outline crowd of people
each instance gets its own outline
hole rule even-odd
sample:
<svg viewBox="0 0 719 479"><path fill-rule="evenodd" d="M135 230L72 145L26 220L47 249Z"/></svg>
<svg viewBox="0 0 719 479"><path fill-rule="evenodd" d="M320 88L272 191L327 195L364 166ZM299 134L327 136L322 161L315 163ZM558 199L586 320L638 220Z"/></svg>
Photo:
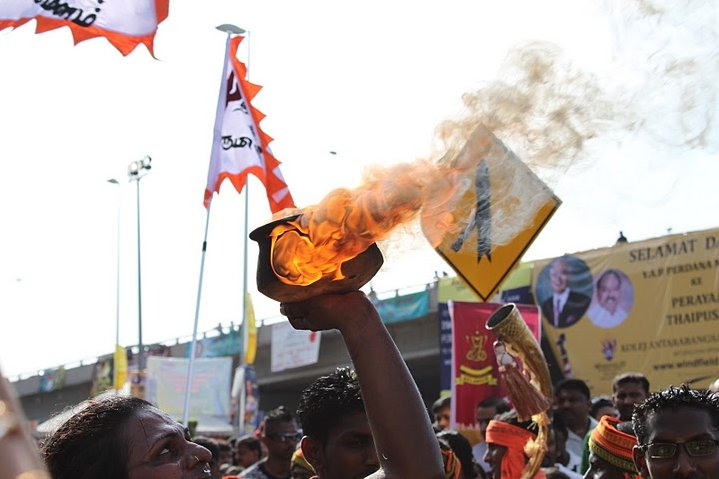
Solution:
<svg viewBox="0 0 719 479"><path fill-rule="evenodd" d="M319 378L302 391L297 412L281 406L268 412L256 434L226 439L190 436L189 430L146 401L135 397L111 396L92 401L64 423L42 443L40 455L33 455L27 437L15 419L22 414L4 382L0 391L0 456L5 460L0 479L150 479L329 479L382 478L521 479L531 456L540 448L545 456L535 478L648 479L690 478L695 479L719 478L719 381L706 389L693 389L686 385L653 391L644 374L627 372L614 378L611 396L592 397L588 384L577 378L565 379L554 386L553 406L547 411L551 421L547 444L537 444L537 422L520 420L510 398L489 397L476 404L476 420L483 440L474 445L458 431L451 429L451 399L439 398L428 412L406 365L370 300L362 293L319 296L301 302L281 305L281 311L296 329L340 330L353 365Z"/></svg>

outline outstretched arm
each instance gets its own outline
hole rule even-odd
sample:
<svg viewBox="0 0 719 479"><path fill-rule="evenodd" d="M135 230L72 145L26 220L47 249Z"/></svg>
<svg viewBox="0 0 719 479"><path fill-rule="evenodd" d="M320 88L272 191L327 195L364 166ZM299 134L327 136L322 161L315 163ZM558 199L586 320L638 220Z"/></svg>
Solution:
<svg viewBox="0 0 719 479"><path fill-rule="evenodd" d="M12 386L0 371L0 465L0 479L13 479L21 477L44 479L50 479L50 475L46 472L45 467L29 435L25 421L25 417Z"/></svg>
<svg viewBox="0 0 719 479"><path fill-rule="evenodd" d="M326 295L295 303L281 304L281 313L287 316L294 328L315 330L338 329L341 333L357 373L368 418L382 469L376 477L412 479L444 478L443 465L437 440L432 428L418 389L397 348L374 307L364 293L358 291L341 295Z"/></svg>

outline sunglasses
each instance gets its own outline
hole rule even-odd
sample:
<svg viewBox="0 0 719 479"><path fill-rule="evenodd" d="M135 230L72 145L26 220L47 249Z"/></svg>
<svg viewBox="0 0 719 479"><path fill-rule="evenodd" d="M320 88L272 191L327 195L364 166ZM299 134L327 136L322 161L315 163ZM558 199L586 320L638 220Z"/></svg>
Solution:
<svg viewBox="0 0 719 479"><path fill-rule="evenodd" d="M302 432L282 432L280 433L267 434L266 437L271 440L276 442L287 443L297 443L302 437Z"/></svg>
<svg viewBox="0 0 719 479"><path fill-rule="evenodd" d="M679 443L653 443L641 446L641 448L649 458L656 459L669 459L675 457L679 450L679 446L683 446L688 455L694 457L701 457L713 455L719 450L719 440L709 439L700 439Z"/></svg>

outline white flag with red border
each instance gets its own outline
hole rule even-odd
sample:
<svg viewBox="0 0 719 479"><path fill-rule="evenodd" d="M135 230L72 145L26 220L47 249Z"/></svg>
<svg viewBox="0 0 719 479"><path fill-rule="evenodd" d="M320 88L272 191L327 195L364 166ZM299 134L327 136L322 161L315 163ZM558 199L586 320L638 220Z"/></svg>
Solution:
<svg viewBox="0 0 719 479"><path fill-rule="evenodd" d="M130 54L139 44L144 44L154 57L153 42L158 25L168 16L169 0L0 0L0 30L19 27L31 20L36 19L36 33L41 33L66 26L71 30L75 44L95 37L104 37L124 55Z"/></svg>
<svg viewBox="0 0 719 479"><path fill-rule="evenodd" d="M273 155L269 147L272 138L265 134L258 125L265 116L250 103L262 87L246 80L246 66L236 58L238 47L244 36L228 36L222 80L217 108L208 178L203 204L208 207L215 192L219 192L220 185L226 179L230 180L238 192L242 190L249 174L253 174L264 184L271 211L274 213L286 208L295 208L294 202L279 167L280 163Z"/></svg>

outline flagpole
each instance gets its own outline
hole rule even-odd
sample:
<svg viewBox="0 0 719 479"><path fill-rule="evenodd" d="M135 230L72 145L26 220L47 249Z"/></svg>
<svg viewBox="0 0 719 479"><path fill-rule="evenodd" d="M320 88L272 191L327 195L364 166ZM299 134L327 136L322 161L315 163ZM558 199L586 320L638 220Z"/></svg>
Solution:
<svg viewBox="0 0 719 479"><path fill-rule="evenodd" d="M199 313L204 272L204 267L206 254L211 202L214 195L214 190L206 204L206 223L202 248L200 272L195 314L187 375L186 380L183 416L183 425L188 426L189 420L190 398L197 340L197 334L199 318ZM227 58L229 50L231 33L234 33L229 29L217 28L222 31L226 31L227 35L225 52L223 56L223 66L220 87L221 93L227 77ZM216 123L220 117L219 113L224 106L218 101L216 116Z"/></svg>
<svg viewBox="0 0 719 479"><path fill-rule="evenodd" d="M244 226L243 259L243 298L242 302L243 306L242 335L243 345L240 357L240 367L245 369L248 344L249 329L247 324L248 266L248 251L249 231L248 227L249 205L249 174L245 182ZM246 390L245 374L242 374L243 380L240 386L240 394L238 406L238 424L239 434L244 434L245 424ZM246 30L248 42L248 48L246 68L246 74L247 80L249 80L250 64L250 32Z"/></svg>
<svg viewBox="0 0 719 479"><path fill-rule="evenodd" d="M199 282L197 296L193 330L188 369L186 380L185 395L184 401L183 418L182 423L188 427L189 417L190 394L191 390L193 371L196 352L197 334L199 318L199 313L205 261L207 246L207 241L209 225L211 203L211 199L206 208L206 220L204 236L202 246L201 263L199 277Z"/></svg>

